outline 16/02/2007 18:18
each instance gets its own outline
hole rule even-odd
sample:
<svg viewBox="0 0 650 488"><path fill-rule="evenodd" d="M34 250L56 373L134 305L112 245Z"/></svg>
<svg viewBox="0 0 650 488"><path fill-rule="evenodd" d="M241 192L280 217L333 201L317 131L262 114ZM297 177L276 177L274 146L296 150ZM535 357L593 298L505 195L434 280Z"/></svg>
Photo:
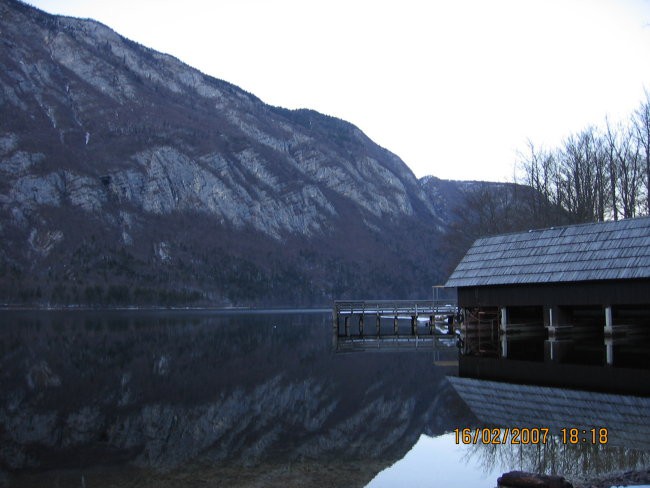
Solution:
<svg viewBox="0 0 650 488"><path fill-rule="evenodd" d="M549 439L553 437L550 428L538 427L486 428L474 428L454 429L456 444L508 444L546 444ZM603 427L599 428L581 429L573 427L559 429L562 444L573 444L588 443L605 445L608 441L608 429Z"/></svg>

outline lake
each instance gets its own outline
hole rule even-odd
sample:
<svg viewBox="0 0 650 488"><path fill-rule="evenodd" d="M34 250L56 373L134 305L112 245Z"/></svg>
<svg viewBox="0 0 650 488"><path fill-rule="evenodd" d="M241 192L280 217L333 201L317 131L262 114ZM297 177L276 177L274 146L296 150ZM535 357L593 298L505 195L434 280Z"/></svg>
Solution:
<svg viewBox="0 0 650 488"><path fill-rule="evenodd" d="M537 469L588 477L608 472L650 468L650 447L642 439L627 445L580 443L573 446L553 435L543 444L530 442L525 445L462 442L455 430L470 429L472 434L486 425L485 412L463 400L441 367L435 365L441 353L427 348L337 353L333 348L331 312L285 311L258 312L166 311L0 311L0 486L151 487L193 486L446 487L495 487L497 476L514 469ZM640 417L615 424L617 430L635 432L637 425L650 424L643 402ZM552 392L535 389L532 409L544 412ZM619 432L610 439L630 439Z"/></svg>

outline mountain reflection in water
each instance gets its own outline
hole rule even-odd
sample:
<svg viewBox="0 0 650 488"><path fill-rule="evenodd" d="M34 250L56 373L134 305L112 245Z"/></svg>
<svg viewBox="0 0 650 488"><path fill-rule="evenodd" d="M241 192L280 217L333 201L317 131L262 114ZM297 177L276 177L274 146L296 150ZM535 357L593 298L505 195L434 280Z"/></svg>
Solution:
<svg viewBox="0 0 650 488"><path fill-rule="evenodd" d="M73 312L3 312L0 318L0 467L0 480L12 486L80 486L190 486L194 484L221 486L364 486L380 471L403 457L423 433L433 437L473 423L475 419L434 364L430 352L334 354L331 349L331 317L329 313L254 313L77 311Z"/></svg>
<svg viewBox="0 0 650 488"><path fill-rule="evenodd" d="M590 394L484 382L453 380L455 387L434 364L434 351L414 350L335 354L331 345L331 317L329 313L234 313L171 311L125 311L27 312L0 312L0 486L21 487L62 486L86 487L265 486L385 487L411 485L436 487L495 486L497 474L519 468L580 478L609 472L650 467L647 445L642 443L648 423L650 400L609 396L603 418L619 431L611 439L624 439L627 446L564 445L556 438L545 445L456 445L453 430L487 425L530 426L536 422L570 424L581 417L565 406L573 406L586 417L599 410Z"/></svg>

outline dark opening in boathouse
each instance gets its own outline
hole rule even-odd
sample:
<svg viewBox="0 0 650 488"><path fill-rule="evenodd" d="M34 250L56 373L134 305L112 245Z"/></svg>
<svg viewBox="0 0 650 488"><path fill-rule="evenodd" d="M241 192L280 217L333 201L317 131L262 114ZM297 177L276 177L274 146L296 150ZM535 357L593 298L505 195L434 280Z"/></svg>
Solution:
<svg viewBox="0 0 650 488"><path fill-rule="evenodd" d="M650 217L544 229L477 239L451 275L445 286L457 288L458 304L462 311L460 374L464 376L566 386L590 389L650 394Z"/></svg>

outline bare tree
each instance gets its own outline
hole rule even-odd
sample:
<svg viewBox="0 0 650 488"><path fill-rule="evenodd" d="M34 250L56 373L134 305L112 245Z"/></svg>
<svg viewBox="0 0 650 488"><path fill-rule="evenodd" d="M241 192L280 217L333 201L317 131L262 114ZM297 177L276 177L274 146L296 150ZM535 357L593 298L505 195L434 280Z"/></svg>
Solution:
<svg viewBox="0 0 650 488"><path fill-rule="evenodd" d="M530 208L532 212L532 221L545 226L554 225L557 215L556 208L562 201L562 192L558 190L558 170L557 159L553 153L543 150L536 149L533 143L529 139L528 144L528 150L526 154L520 153L519 162L525 176L519 183L526 185L535 190L533 199L530 203Z"/></svg>
<svg viewBox="0 0 650 488"><path fill-rule="evenodd" d="M635 137L631 128L623 128L621 131L621 136L616 154L617 160L618 178L617 180L621 203L622 208L623 218L628 218L636 216L639 192L641 187L640 174L640 146L638 141Z"/></svg>
<svg viewBox="0 0 650 488"><path fill-rule="evenodd" d="M554 225L554 221L560 214L552 209L559 206L568 212L570 222L574 223L598 221L609 219L629 218L644 214L650 215L650 95L636 112L630 124L613 125L606 118L604 132L592 126L566 138L562 146L551 151L539 151L529 140L527 153L520 154L519 166L524 170L519 183L529 186L544 198L544 202L536 202L531 208L535 220Z"/></svg>
<svg viewBox="0 0 650 488"><path fill-rule="evenodd" d="M633 124L637 141L641 151L641 156L644 168L645 211L647 215L650 215L650 94L647 90L645 93L645 100L635 112L633 118Z"/></svg>
<svg viewBox="0 0 650 488"><path fill-rule="evenodd" d="M617 138L616 133L612 128L608 118L606 118L606 128L604 150L610 184L609 199L614 220L617 221L619 217L617 194L617 184L616 184L618 175L617 166Z"/></svg>
<svg viewBox="0 0 650 488"><path fill-rule="evenodd" d="M589 128L576 135L572 135L565 140L564 148L560 153L560 170L564 184L566 208L574 217L576 222L590 222L598 219L600 213L599 202L603 199L598 195L604 192L603 188L599 187L602 183L602 172L600 168L600 158L598 153L594 128Z"/></svg>

